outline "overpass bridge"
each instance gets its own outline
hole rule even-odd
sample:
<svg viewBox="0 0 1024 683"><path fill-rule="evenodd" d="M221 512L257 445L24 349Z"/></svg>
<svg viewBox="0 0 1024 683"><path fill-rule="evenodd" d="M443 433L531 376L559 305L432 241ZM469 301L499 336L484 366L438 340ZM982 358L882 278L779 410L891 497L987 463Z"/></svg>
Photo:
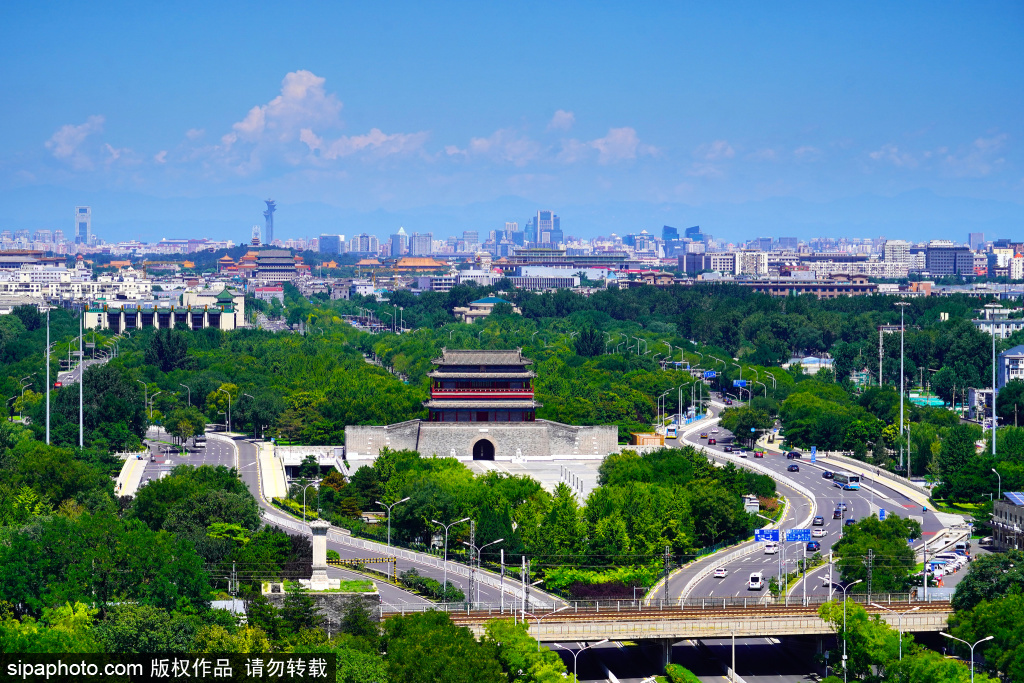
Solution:
<svg viewBox="0 0 1024 683"><path fill-rule="evenodd" d="M751 601L747 606L719 598L706 600L703 607L690 601L683 607L669 604L654 606L629 601L583 606L571 603L561 609L526 612L530 635L541 642L579 642L603 640L622 641L656 640L667 641L737 637L777 637L799 635L830 635L835 633L832 625L819 617L817 605L782 605ZM938 632L946 629L948 617L954 612L948 601L887 601L882 595L875 601L897 612L904 613L916 607L916 611L903 615L904 632ZM468 627L478 637L483 635L486 621L499 618L523 618L518 609L507 606L502 610L496 605L488 608L450 608L451 617L456 624ZM865 604L868 614L877 615L894 629L898 626L897 614Z"/></svg>

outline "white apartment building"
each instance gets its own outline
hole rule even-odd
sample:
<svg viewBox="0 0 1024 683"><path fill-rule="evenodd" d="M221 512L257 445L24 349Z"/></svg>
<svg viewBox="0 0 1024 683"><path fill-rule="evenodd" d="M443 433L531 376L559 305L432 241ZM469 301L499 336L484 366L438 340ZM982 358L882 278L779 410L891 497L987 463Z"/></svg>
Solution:
<svg viewBox="0 0 1024 683"><path fill-rule="evenodd" d="M884 247L883 258L885 262L892 262L904 264L911 261L910 244L903 240L887 240Z"/></svg>
<svg viewBox="0 0 1024 683"><path fill-rule="evenodd" d="M743 274L752 275L756 277L765 276L768 274L768 253L761 251L741 251L735 253L736 261L736 274Z"/></svg>

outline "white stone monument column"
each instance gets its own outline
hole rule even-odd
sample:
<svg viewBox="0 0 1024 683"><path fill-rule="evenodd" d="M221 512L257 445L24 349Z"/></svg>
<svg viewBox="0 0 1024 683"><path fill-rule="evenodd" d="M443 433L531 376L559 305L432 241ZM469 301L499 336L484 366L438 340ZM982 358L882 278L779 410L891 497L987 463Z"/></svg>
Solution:
<svg viewBox="0 0 1024 683"><path fill-rule="evenodd" d="M338 588L339 580L330 581L327 576L327 565L326 548L327 535L330 525L326 520L318 519L309 523L312 533L312 575L309 582L309 590L326 590L332 588Z"/></svg>

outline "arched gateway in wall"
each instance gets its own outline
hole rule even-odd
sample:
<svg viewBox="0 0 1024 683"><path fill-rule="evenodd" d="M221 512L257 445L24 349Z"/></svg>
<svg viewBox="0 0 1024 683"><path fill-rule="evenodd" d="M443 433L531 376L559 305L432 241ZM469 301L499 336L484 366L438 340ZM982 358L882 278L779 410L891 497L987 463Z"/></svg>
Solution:
<svg viewBox="0 0 1024 683"><path fill-rule="evenodd" d="M495 460L495 446L489 439L481 439L473 445L473 460Z"/></svg>

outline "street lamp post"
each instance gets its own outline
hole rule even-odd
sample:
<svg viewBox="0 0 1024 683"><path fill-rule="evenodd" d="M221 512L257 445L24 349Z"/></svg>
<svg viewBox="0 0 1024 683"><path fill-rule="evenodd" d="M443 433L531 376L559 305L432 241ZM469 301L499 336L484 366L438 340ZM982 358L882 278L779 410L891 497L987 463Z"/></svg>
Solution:
<svg viewBox="0 0 1024 683"><path fill-rule="evenodd" d="M503 542L505 538L500 538L496 540L480 546L476 546L464 541L461 543L470 547L475 554L476 561L474 566L471 556L470 570L476 574L480 566L482 550L491 545ZM474 576L473 584L476 588L476 595L469 596L471 602L479 602L480 587L479 582Z"/></svg>
<svg viewBox="0 0 1024 683"><path fill-rule="evenodd" d="M188 397L188 405L191 406L190 392L190 388L187 386L183 384L179 384L179 386L186 388L188 393L187 395Z"/></svg>
<svg viewBox="0 0 1024 683"><path fill-rule="evenodd" d="M847 647L846 643L847 639L846 622L846 614L847 592L849 588L864 581L860 579L845 586L841 582L838 586L842 589L844 597L843 608L843 650L842 661L844 672L844 683L847 681Z"/></svg>
<svg viewBox="0 0 1024 683"><path fill-rule="evenodd" d="M391 509L395 506L399 504L407 501L411 498L406 497L398 501L389 505L384 503L380 501L374 501L378 504L381 505L387 509L388 513L388 520L387 543L388 547L390 547L391 528Z"/></svg>
<svg viewBox="0 0 1024 683"><path fill-rule="evenodd" d="M997 500L1001 500L1001 476L996 469L992 468L991 471L996 474L998 479Z"/></svg>
<svg viewBox="0 0 1024 683"><path fill-rule="evenodd" d="M920 609L920 607L916 607L901 613L876 603L871 603L871 606L891 612L897 615L898 619L899 645L899 660L902 660L902 636L903 632L902 627L902 617L905 615Z"/></svg>
<svg viewBox="0 0 1024 683"><path fill-rule="evenodd" d="M445 528L444 555L444 577L442 585L442 592L446 603L447 601L447 559L448 537L450 527L469 521L471 519L467 517L446 525L436 520L431 519L431 522Z"/></svg>
<svg viewBox="0 0 1024 683"><path fill-rule="evenodd" d="M231 430L231 396L229 392L221 387L217 390L224 393L228 396L227 426L227 430L230 434Z"/></svg>
<svg viewBox="0 0 1024 683"><path fill-rule="evenodd" d="M971 683L974 683L974 648L981 643L993 639L995 636L990 636L983 638L972 644L971 644L964 640L956 637L946 632L940 632L942 636L959 641L969 646L971 653Z"/></svg>
<svg viewBox="0 0 1024 683"><path fill-rule="evenodd" d="M303 487L303 523L307 522L306 521L306 490L311 486L318 486L320 482L319 480L315 480L311 482ZM318 500L318 508L319 506L319 498Z"/></svg>
<svg viewBox="0 0 1024 683"><path fill-rule="evenodd" d="M574 659L573 668L573 679L578 682L577 671L577 661L578 655L584 651L598 646L608 642L608 639L604 639L597 642L586 646L580 649L575 651L570 648L565 647L557 643L553 643L554 646L572 653Z"/></svg>
<svg viewBox="0 0 1024 683"><path fill-rule="evenodd" d="M903 459L903 445L904 415L904 387L905 383L904 368L904 348L905 326L904 320L905 308L910 305L908 302L898 302L894 305L900 307L901 319L901 335L900 339L901 345L900 350L901 354L900 363L900 424L899 428L900 444L900 464L902 467ZM907 476L909 480L911 474L909 452L907 455Z"/></svg>
<svg viewBox="0 0 1024 683"><path fill-rule="evenodd" d="M153 402L155 399L155 397L164 392L162 391L158 391L152 395L149 399L149 413L150 421L152 421L153 413Z"/></svg>
<svg viewBox="0 0 1024 683"><path fill-rule="evenodd" d="M543 615L539 615L522 610L523 623L526 623L526 617L532 617L537 621L538 629L543 619L570 608L568 604L558 609ZM538 638L537 641L537 651L540 652L540 643ZM539 581L530 585L535 585L542 582Z"/></svg>
<svg viewBox="0 0 1024 683"><path fill-rule="evenodd" d="M149 403L148 398L148 386L144 381L140 380L134 380L137 382L143 384L144 388L144 412Z"/></svg>
<svg viewBox="0 0 1024 683"><path fill-rule="evenodd" d="M996 345L995 341L996 335L995 314L997 309L1002 309L1002 306L998 304L988 304L984 307L991 312L989 318L991 324L992 338L992 389L993 393L992 400L992 436L991 453L994 458L996 454L996 443L997 425L998 421L996 407L997 380L996 363Z"/></svg>

